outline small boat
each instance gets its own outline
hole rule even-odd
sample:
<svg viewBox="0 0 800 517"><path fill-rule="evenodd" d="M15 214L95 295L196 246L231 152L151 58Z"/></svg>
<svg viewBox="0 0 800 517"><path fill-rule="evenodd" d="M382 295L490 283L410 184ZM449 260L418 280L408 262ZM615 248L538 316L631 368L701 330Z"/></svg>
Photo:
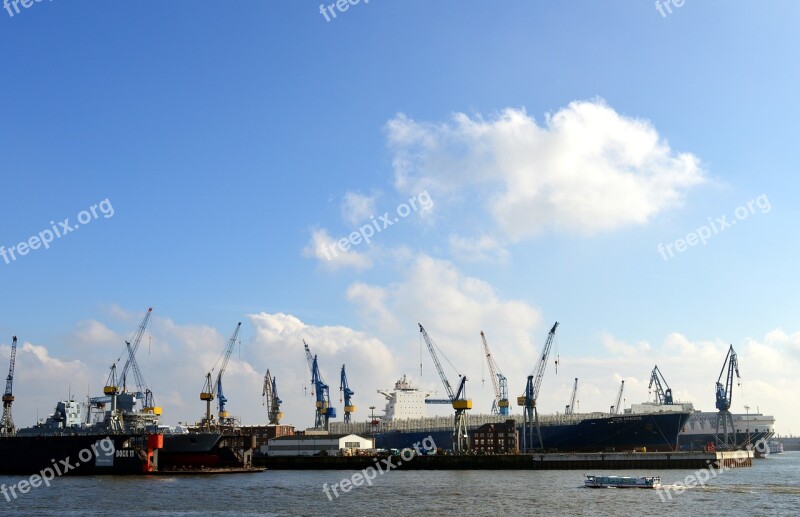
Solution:
<svg viewBox="0 0 800 517"><path fill-rule="evenodd" d="M661 482L660 477L656 476L633 477L611 476L600 476L586 475L586 479L583 486L590 488L643 488L656 489L661 487Z"/></svg>

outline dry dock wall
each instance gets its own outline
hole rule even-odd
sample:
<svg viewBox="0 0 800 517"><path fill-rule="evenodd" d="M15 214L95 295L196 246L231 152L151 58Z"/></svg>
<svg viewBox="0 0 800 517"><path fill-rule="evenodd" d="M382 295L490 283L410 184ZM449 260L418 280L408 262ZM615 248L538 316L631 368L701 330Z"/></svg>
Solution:
<svg viewBox="0 0 800 517"><path fill-rule="evenodd" d="M701 469L709 466L742 467L752 466L753 451L734 451L710 453L699 452L649 453L604 453L564 454L556 453L505 455L451 455L417 456L404 463L398 456L394 456L391 462L399 470L579 470L650 469ZM254 464L276 470L360 470L374 465L377 457L363 456L328 456L324 457L294 456L268 457L270 456L254 457Z"/></svg>

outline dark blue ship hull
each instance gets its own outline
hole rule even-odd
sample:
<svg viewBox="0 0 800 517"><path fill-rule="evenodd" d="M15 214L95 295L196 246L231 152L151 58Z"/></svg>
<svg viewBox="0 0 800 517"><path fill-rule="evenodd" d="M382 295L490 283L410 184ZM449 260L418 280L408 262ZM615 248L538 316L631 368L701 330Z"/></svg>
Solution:
<svg viewBox="0 0 800 517"><path fill-rule="evenodd" d="M649 451L676 451L678 446L678 435L689 418L690 413L658 413L587 418L573 424L541 425L543 449L561 452L586 452L627 451L644 447ZM453 449L452 433L448 430L437 430L428 432L389 431L376 435L376 447L384 449L396 449L411 448L429 437L434 440L436 448ZM517 426L520 446L526 442L526 449L539 449L539 438L534 426L532 440L530 435L526 436L526 431L519 422Z"/></svg>

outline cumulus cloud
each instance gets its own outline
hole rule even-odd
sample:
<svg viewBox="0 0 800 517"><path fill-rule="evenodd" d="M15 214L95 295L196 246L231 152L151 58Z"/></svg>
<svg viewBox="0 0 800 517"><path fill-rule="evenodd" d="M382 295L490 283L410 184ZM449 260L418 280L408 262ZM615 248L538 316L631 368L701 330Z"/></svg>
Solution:
<svg viewBox="0 0 800 517"><path fill-rule="evenodd" d="M372 265L372 260L366 253L355 251L355 249L351 248L344 251L337 245L337 241L330 237L326 229L319 229L312 232L311 240L307 245L303 252L303 256L315 258L321 266L332 270L349 267L358 270L369 269Z"/></svg>
<svg viewBox="0 0 800 517"><path fill-rule="evenodd" d="M341 206L342 216L345 221L352 225L362 224L369 221L370 217L376 214L376 201L380 196L380 192L374 191L368 195L363 194L356 192L349 191L345 193Z"/></svg>
<svg viewBox="0 0 800 517"><path fill-rule="evenodd" d="M452 235L449 238L450 252L454 258L468 262L505 262L509 255L508 251L496 238L485 234L479 236L474 238Z"/></svg>
<svg viewBox="0 0 800 517"><path fill-rule="evenodd" d="M393 155L395 186L401 192L411 192L426 189L439 199L463 199L462 191L470 191L479 196L505 238L512 240L525 239L547 229L583 234L595 234L626 226L646 223L658 214L679 204L688 190L705 180L698 158L691 154L675 152L649 122L621 115L601 100L575 102L553 114L548 114L542 126L522 109L507 109L489 119L457 113L449 123L417 122L401 114L387 123L388 142Z"/></svg>

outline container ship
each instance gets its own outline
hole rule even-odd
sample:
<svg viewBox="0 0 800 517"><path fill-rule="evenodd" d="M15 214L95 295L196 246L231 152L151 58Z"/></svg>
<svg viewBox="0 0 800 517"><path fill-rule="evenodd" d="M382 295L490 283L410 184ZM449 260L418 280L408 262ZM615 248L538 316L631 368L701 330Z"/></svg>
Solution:
<svg viewBox="0 0 800 517"><path fill-rule="evenodd" d="M543 448L550 451L567 452L590 452L623 451L642 449L649 451L675 451L678 446L678 435L691 416L691 410L666 412L656 411L644 411L620 414L600 413L545 415L539 418ZM383 417L369 422L343 423L331 422L331 432L337 434L358 434L376 437L375 447L383 449L398 449L409 448L428 437L433 439L437 448L453 449L453 417L427 417L426 401L434 393L418 389L404 376L395 383L395 390L378 390L387 400ZM513 418L517 434L516 441L525 434L521 415L490 415L470 415L468 421L468 433L473 436L485 424L501 424ZM538 435L533 439L538 443Z"/></svg>

